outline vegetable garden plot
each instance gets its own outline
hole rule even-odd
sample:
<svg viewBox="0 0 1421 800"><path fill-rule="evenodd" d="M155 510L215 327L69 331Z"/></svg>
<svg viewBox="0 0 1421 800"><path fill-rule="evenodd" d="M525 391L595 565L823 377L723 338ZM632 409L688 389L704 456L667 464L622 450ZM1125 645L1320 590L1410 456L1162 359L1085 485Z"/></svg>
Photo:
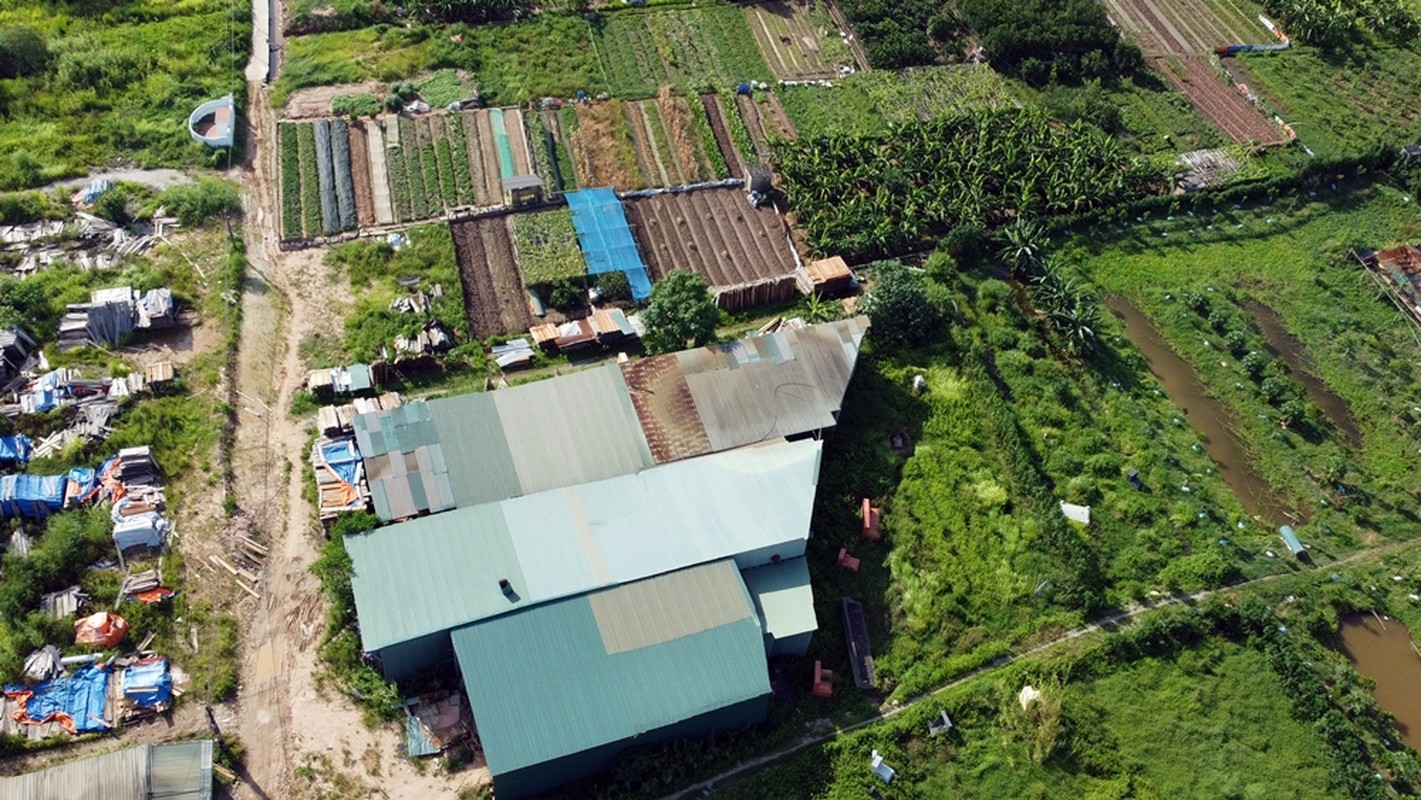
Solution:
<svg viewBox="0 0 1421 800"><path fill-rule="evenodd" d="M929 120L956 113L986 109L995 110L1016 107L1018 102L1000 75L986 65L955 65L951 66L913 68L899 72L879 70L851 75L829 88L818 86L780 87L774 94L800 133L807 137L841 133L885 133L890 124Z"/></svg>
<svg viewBox="0 0 1421 800"><path fill-rule="evenodd" d="M607 15L599 36L594 39L601 71L606 77L608 91L615 96L636 98L654 96L661 85L674 84L683 88L731 88L741 81L771 81L773 76L755 41L741 9L732 6L650 11L625 11Z"/></svg>
<svg viewBox="0 0 1421 800"><path fill-rule="evenodd" d="M489 336L524 332L532 323L526 291L513 251L507 216L492 216L463 221L451 224L463 291L465 312L469 323L472 338L479 339Z"/></svg>
<svg viewBox="0 0 1421 800"><path fill-rule="evenodd" d="M1152 66L1172 84L1187 96L1195 107L1236 143L1279 144L1289 141L1285 133L1221 77L1207 61L1198 56L1178 56L1175 62L1180 66L1178 71L1164 59L1152 59Z"/></svg>
<svg viewBox="0 0 1421 800"><path fill-rule="evenodd" d="M656 100L630 101L611 100L576 106L575 112L578 124L570 142L577 183L584 186L611 186L621 191L691 184L720 177L706 151L706 143L696 125L688 102L664 90Z"/></svg>
<svg viewBox="0 0 1421 800"><path fill-rule="evenodd" d="M565 208L554 211L513 215L509 218L511 222L518 263L527 286L551 284L561 280L577 279L586 274L587 267L574 229L571 212Z"/></svg>
<svg viewBox="0 0 1421 800"><path fill-rule="evenodd" d="M765 59L777 78L788 80L837 77L840 66L856 66L853 54L829 14L825 3L802 0L773 0L769 2L746 6L744 10L747 22Z"/></svg>
<svg viewBox="0 0 1421 800"><path fill-rule="evenodd" d="M740 189L724 188L625 199L623 204L640 252L653 278L658 280L679 269L691 269L700 274L711 287L726 287L788 275L795 269L796 264L781 217L771 207L752 208Z"/></svg>
<svg viewBox="0 0 1421 800"><path fill-rule="evenodd" d="M1217 47L1230 44L1259 44L1276 43L1276 37L1256 18L1263 8L1247 0L1105 0L1107 11L1112 20L1141 47L1147 56L1170 54L1206 55Z"/></svg>

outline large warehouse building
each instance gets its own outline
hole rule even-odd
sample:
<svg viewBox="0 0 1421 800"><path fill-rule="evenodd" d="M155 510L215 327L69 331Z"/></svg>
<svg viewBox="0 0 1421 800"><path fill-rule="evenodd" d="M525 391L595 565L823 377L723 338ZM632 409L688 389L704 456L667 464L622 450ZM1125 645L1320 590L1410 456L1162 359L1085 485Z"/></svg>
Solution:
<svg viewBox="0 0 1421 800"><path fill-rule="evenodd" d="M770 699L767 657L804 654L817 624L805 553L823 449L817 434L835 423L868 320L861 318L749 338L732 343L603 367L501 391L447 398L363 415L356 422L357 442L381 519L406 521L347 538L363 646L392 680L458 666L499 798L521 797L599 771L627 746L742 727L764 720Z"/></svg>

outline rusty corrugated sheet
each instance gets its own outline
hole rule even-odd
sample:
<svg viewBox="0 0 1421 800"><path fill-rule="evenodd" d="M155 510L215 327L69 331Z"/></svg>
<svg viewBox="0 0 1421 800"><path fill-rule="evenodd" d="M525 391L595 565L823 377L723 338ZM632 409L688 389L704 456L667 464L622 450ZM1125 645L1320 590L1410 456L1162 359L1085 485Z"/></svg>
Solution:
<svg viewBox="0 0 1421 800"><path fill-rule="evenodd" d="M675 355L664 355L621 364L622 371L638 418L653 456L658 464L709 453L711 446L683 373Z"/></svg>

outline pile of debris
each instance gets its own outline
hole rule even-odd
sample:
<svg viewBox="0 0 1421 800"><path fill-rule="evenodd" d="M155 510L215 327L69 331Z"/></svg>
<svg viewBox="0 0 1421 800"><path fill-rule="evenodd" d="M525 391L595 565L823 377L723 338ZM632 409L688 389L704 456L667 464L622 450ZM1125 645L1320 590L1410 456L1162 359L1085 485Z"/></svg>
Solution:
<svg viewBox="0 0 1421 800"><path fill-rule="evenodd" d="M429 320L423 326L420 332L412 337L397 336L394 342L394 360L397 364L403 361L434 357L451 349L453 345L452 337L438 320ZM390 359L388 351L382 345L381 352L382 359Z"/></svg>
<svg viewBox="0 0 1421 800"><path fill-rule="evenodd" d="M318 487L318 507L320 520L325 523L342 513L366 509L369 504L369 492L364 466L353 436L321 437L312 446L311 461Z"/></svg>
<svg viewBox="0 0 1421 800"><path fill-rule="evenodd" d="M55 264L71 264L85 270L110 268L117 265L127 256L144 253L166 239L166 235L180 228L176 218L159 215L151 223L143 222L125 228L83 211L76 211L73 221L45 220L19 225L0 226L0 243L5 251L20 254L13 274L26 276Z"/></svg>
<svg viewBox="0 0 1421 800"><path fill-rule="evenodd" d="M534 357L535 353L532 343L526 338L518 338L499 345L495 345L488 351L490 356L499 368L505 371L530 366Z"/></svg>
<svg viewBox="0 0 1421 800"><path fill-rule="evenodd" d="M474 729L472 715L461 692L441 690L405 700L403 704L406 711L406 755L413 758L434 755L456 745L469 742Z"/></svg>
<svg viewBox="0 0 1421 800"><path fill-rule="evenodd" d="M431 310L434 300L443 297L442 285L436 283L431 288L428 294L421 290L407 295L399 296L391 300L389 307L391 311L398 313L427 314Z"/></svg>
<svg viewBox="0 0 1421 800"><path fill-rule="evenodd" d="M323 399L342 394L363 394L373 391L378 384L375 368L364 363L332 368L312 370L308 375L306 386L308 390Z"/></svg>
<svg viewBox="0 0 1421 800"><path fill-rule="evenodd" d="M117 344L122 338L136 329L158 330L174 326L178 322L170 289L162 288L142 293L127 286L92 291L90 303L70 304L59 325L58 344L61 350L87 346L105 347Z"/></svg>
<svg viewBox="0 0 1421 800"><path fill-rule="evenodd" d="M317 410L317 425L322 434L332 437L351 433L354 419L358 414L397 408L403 404L399 394L391 392L372 398L355 398L352 403L339 406L324 406Z"/></svg>
<svg viewBox="0 0 1421 800"><path fill-rule="evenodd" d="M566 352L589 346L596 343L608 346L615 345L630 337L639 336L635 326L619 308L597 309L590 317L557 325L549 323L533 326L530 332L536 344L545 350Z"/></svg>
<svg viewBox="0 0 1421 800"><path fill-rule="evenodd" d="M75 468L65 474L46 476L19 474L0 476L0 517L42 519L90 499L95 489L95 471L88 468Z"/></svg>
<svg viewBox="0 0 1421 800"><path fill-rule="evenodd" d="M12 326L0 330L0 385L4 386L6 393L12 389L11 384L22 380L23 375L35 367L42 359L42 352L33 338L23 327Z"/></svg>

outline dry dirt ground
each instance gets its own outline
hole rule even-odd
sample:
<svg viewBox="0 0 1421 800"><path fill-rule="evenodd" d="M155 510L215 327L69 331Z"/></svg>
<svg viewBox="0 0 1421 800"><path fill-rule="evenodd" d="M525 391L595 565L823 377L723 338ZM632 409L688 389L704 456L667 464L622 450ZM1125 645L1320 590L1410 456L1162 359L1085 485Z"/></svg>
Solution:
<svg viewBox="0 0 1421 800"><path fill-rule="evenodd" d="M237 798L368 797L454 797L462 787L487 780L487 771L468 769L451 776L430 765L421 770L395 753L400 740L396 726L368 729L352 702L318 683L318 650L325 618L325 602L309 569L325 539L310 505L302 496L303 463L310 438L310 419L292 419L286 411L305 378L296 345L312 333L338 331L351 301L348 288L323 265L324 250L278 251L274 122L264 86L250 84L253 158L243 177L250 278L243 299L243 321L237 382L240 399L236 463L238 505L272 545L260 590L262 598L250 604L243 625L244 664L236 729L247 750L245 780L233 790Z"/></svg>
<svg viewBox="0 0 1421 800"><path fill-rule="evenodd" d="M385 85L377 81L370 80L364 82L334 86L324 86L301 89L290 93L285 106L282 110L282 117L288 119L301 119L331 117L331 101L339 95L374 94L380 97L384 97Z"/></svg>

